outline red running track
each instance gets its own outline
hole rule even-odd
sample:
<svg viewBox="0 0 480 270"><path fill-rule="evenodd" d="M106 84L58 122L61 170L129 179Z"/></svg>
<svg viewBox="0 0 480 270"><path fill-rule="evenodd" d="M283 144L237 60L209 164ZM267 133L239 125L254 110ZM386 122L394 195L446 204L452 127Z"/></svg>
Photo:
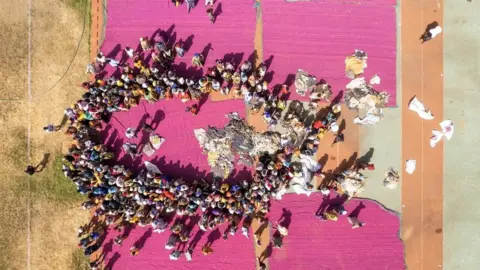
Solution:
<svg viewBox="0 0 480 270"><path fill-rule="evenodd" d="M294 78L297 69L302 69L320 79L324 79L332 85L332 89L336 92L344 89L349 80L345 76L345 58L357 49L365 50L369 57L365 74L367 80L375 74L379 74L381 82L377 90L386 90L390 95L389 106L396 106L396 13L394 0L326 1L302 1L291 3L279 0L262 0L263 32L263 54L265 59L274 56L270 69L274 72L273 83L283 83L289 75ZM291 98L307 101L309 96L302 97L292 91Z"/></svg>

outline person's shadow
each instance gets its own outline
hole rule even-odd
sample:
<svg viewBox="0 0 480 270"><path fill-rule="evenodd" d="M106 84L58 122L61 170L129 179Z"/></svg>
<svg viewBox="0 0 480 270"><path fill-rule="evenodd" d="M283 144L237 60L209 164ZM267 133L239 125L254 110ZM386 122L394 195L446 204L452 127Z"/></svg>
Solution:
<svg viewBox="0 0 480 270"><path fill-rule="evenodd" d="M213 243L217 240L221 238L221 233L219 229L220 228L217 228L209 234L207 238L206 246L212 246Z"/></svg>
<svg viewBox="0 0 480 270"><path fill-rule="evenodd" d="M49 153L44 153L44 155L42 161L38 164L36 168L37 172L40 172L44 170L49 161L50 155Z"/></svg>
<svg viewBox="0 0 480 270"><path fill-rule="evenodd" d="M223 11L222 8L222 3L219 3L216 8L213 14L214 18L215 23L216 22L218 17L219 16L221 15Z"/></svg>
<svg viewBox="0 0 480 270"><path fill-rule="evenodd" d="M349 217L358 217L360 213L361 210L367 207L362 203L364 202L360 202L355 208L349 215Z"/></svg>
<svg viewBox="0 0 480 270"><path fill-rule="evenodd" d="M193 44L193 40L195 36L193 34L189 36L188 37L183 44L183 49L186 51L184 52L188 52Z"/></svg>
<svg viewBox="0 0 480 270"><path fill-rule="evenodd" d="M151 237L152 235L153 230L150 228L136 241L134 245L139 249L143 248L143 247L145 244L147 239Z"/></svg>
<svg viewBox="0 0 480 270"><path fill-rule="evenodd" d="M374 153L374 149L372 146L367 153L366 153L362 156L356 160L356 162L355 166L357 167L361 165L362 164L368 164L370 163Z"/></svg>
<svg viewBox="0 0 480 270"><path fill-rule="evenodd" d="M269 244L266 248L261 254L259 258L259 261L262 262L266 259L267 259L271 256L273 251L273 247L272 243L269 243Z"/></svg>
<svg viewBox="0 0 480 270"><path fill-rule="evenodd" d="M290 224L291 224L291 219L292 215L291 211L290 211L283 207L282 212L283 210L282 215L279 220L279 224L284 227L288 229Z"/></svg>
<svg viewBox="0 0 480 270"><path fill-rule="evenodd" d="M191 249L193 251L200 240L201 240L202 236L206 233L202 230L198 230L190 243L188 247L188 249Z"/></svg>
<svg viewBox="0 0 480 270"><path fill-rule="evenodd" d="M265 229L269 226L269 224L268 220L266 220L261 224L260 228L259 226L255 233L257 235L261 235Z"/></svg>
<svg viewBox="0 0 480 270"><path fill-rule="evenodd" d="M113 269L113 267L118 260L121 256L120 253L116 252L113 255L108 261L105 269Z"/></svg>

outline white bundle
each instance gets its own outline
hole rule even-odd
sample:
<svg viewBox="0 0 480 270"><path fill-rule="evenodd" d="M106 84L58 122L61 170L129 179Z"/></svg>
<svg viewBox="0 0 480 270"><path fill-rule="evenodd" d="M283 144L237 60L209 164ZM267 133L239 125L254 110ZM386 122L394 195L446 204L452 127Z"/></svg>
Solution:
<svg viewBox="0 0 480 270"><path fill-rule="evenodd" d="M428 110L427 111L423 103L416 98L416 96L414 96L410 102L409 105L409 109L417 113L421 118L426 120L430 120L435 119L430 110Z"/></svg>

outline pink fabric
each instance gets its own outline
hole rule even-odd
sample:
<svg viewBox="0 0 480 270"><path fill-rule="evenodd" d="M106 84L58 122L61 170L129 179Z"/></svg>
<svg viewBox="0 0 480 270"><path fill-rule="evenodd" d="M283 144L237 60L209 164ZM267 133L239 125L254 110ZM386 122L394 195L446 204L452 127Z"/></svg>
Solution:
<svg viewBox="0 0 480 270"><path fill-rule="evenodd" d="M211 49L206 54L206 68L214 65L216 59L223 58L230 60L234 58L238 64L248 58L253 52L253 44L252 40L255 30L255 11L250 3L241 1L227 4L217 1L213 8L218 15L214 26L210 22L203 2L199 1L196 7L188 15L186 3L177 8L168 0L155 1L149 0L120 0L109 3L108 8L106 39L102 47L102 51L106 56L114 57L118 60L127 56L122 52L126 46L136 49L139 44L139 38L145 36L159 41L166 31L171 36L171 40L192 40L191 45L183 58L177 58L177 64L186 63L176 66L176 70L183 75L200 76L205 72L191 68L191 59L194 53L204 51L207 46ZM149 113L152 118L147 118L148 124L157 116L163 119L159 124L156 133L165 138L165 142L152 158L137 159L133 164L135 168L144 160L152 160L166 173L187 178L205 175L209 168L206 155L203 155L198 143L193 133L193 129L206 128L208 125L222 127L229 121L223 115L229 112L238 111L243 118L245 114L245 107L242 101L207 102L201 106L199 114L195 116L185 111L186 106L194 103L183 104L178 100L170 100L152 104L146 103L128 112L115 113L109 127L107 126L109 137L106 141L110 144L114 143L117 153L124 164L132 164L131 157L124 157L121 148L122 143L127 141L124 134L127 127L137 127L144 113ZM148 135L139 133L138 138L127 140L136 143L148 141ZM112 68L107 67L108 72L112 73Z"/></svg>
<svg viewBox="0 0 480 270"><path fill-rule="evenodd" d="M202 52L210 44L205 67L212 66L216 60L230 54L226 59L231 61L233 56L237 63L248 58L253 52L253 39L255 28L255 11L252 7L252 3L239 1L225 5L220 2L215 4L214 10L221 10L214 27L209 20L202 0L188 15L185 4L177 8L169 1L136 0L137 1L109 1L106 39L102 47L103 54L121 60L126 45L136 49L141 36L151 37L157 29L170 32L172 39L186 41L189 37L193 42L183 58L179 58L176 62L186 62L186 65L177 66L177 70L184 70L191 66L191 59L194 52ZM159 167L165 174L184 177L188 180L202 178L210 168L192 130L209 126L223 127L228 121L224 116L228 112L236 111L245 118L245 107L242 101L205 102L201 107L197 117L185 111L185 107L194 103L185 104L178 100L165 100L154 104L144 102L139 106L127 112L116 113L105 130L107 134L106 143L116 149L122 163L129 166L138 167L146 160L150 160ZM192 263L188 264L183 254L179 261L174 262L169 260L170 251L163 249L170 233L158 234L150 234L147 228L137 228L132 231L122 247L112 246L113 240L118 233L111 230L104 244L107 265L117 269L226 269L234 265L244 269L253 269L255 265L253 243L239 233L227 241L220 239L213 243L214 253L208 257L201 254L201 247L206 241L208 233L201 238L194 251ZM150 116L146 123L159 122L155 132L167 140L151 159L144 155L133 162L130 157L124 157L121 146L127 139L124 134L127 127L137 127L141 119L147 112ZM139 255L135 257L129 256L129 248L137 241L144 242ZM148 134L139 133L137 138L127 140L130 142L139 143L148 140ZM158 41L162 33L158 30L152 38ZM198 76L199 73L189 70L188 74ZM192 238L198 230L198 225L192 233ZM221 227L222 234L225 227Z"/></svg>
<svg viewBox="0 0 480 270"><path fill-rule="evenodd" d="M245 117L245 108L242 101L236 100L217 102L208 101L200 107L199 113L195 116L185 110L186 106L194 104L193 102L186 104L177 99L172 100L165 100L152 104L145 102L129 111L115 113L107 129L109 134L106 139L107 145L112 146L118 156L121 163L136 168L147 159L159 167L162 172L168 175L180 177L185 177L186 180L204 177L210 170L207 160L207 156L203 154L198 142L194 134L194 129L205 128L209 126L223 127L228 123L228 119L223 115L233 111L238 111L241 117ZM152 157L144 155L134 160L122 150L122 144L126 141L140 145L148 141L149 135L145 132L138 132L137 138L127 139L125 135L126 128L130 127L137 128L142 117L147 113L151 116L145 121L149 124L159 121L158 126L154 133L164 137L165 141Z"/></svg>
<svg viewBox="0 0 480 270"><path fill-rule="evenodd" d="M263 34L264 58L274 57L270 68L274 73L273 84L283 83L290 74L295 75L297 69L302 69L312 75L316 76L318 80L324 79L332 85L335 94L344 89L349 80L345 76L345 58L357 49L364 50L368 55L368 66L365 70L365 76L368 81L375 73L381 77L381 84L376 86L379 90L384 90L390 93L389 106L396 106L396 20L395 1L391 0L387 1L373 0L337 3L340 1L301 1L294 3L275 0L262 0ZM293 86L290 98L308 101L308 96L302 97L297 95Z"/></svg>
<svg viewBox="0 0 480 270"><path fill-rule="evenodd" d="M341 216L338 221L321 221L314 216L314 212L322 203L322 196L317 193L309 197L292 194L287 195L280 201L273 202L270 216L273 222L282 216L283 208L291 212L291 222L289 228L289 235L284 238L284 246L280 249L274 249L269 261L270 268L275 270L316 269L320 270L333 269L360 270L385 269L404 269L404 256L403 245L398 236L400 224L399 217L382 209L379 205L371 201L354 199L348 202L345 207L349 214L361 203L365 206L358 213L359 220L366 223L364 227L351 230L351 225L345 216Z"/></svg>
<svg viewBox="0 0 480 270"><path fill-rule="evenodd" d="M288 4L282 1L262 0L262 7L264 22L264 57L275 55L270 70L275 72L274 82L283 81L289 73L294 73L297 68L303 68L321 78L325 78L338 90L346 84L347 80L343 78L343 59L356 48L366 50L370 57L367 74L379 73L384 89L392 86L391 91L395 92L395 14L392 1L364 0L358 6L311 3ZM365 201L367 208L360 213L360 219L367 222L367 227L352 231L344 219L334 223L321 223L314 218L312 213L321 200L317 195L307 198L303 196L287 195L283 201L273 203L272 217L280 216L282 207L288 207L293 213L293 220L283 249L275 250L270 261L271 269L308 269L313 265L320 267L355 269L347 266L370 266L362 269L403 269L403 248L397 237L399 223L398 218L383 211L375 205ZM188 65L178 69L188 69L193 52L201 52L211 43L206 60L207 67L227 54L233 53L237 63L248 58L252 54L255 29L255 12L252 1L216 1L215 11L221 3L221 13L213 27L209 20L201 0L188 16L185 4L177 8L168 0L116 0L108 3L106 39L102 47L103 53L120 61L125 45L136 49L141 36L151 37L158 28L166 32L169 28L173 36L184 41L193 34L193 42L182 60ZM207 102L201 107L198 115L194 116L184 111L186 105L178 100L169 100L152 104L144 103L128 112L116 113L105 130L107 144L117 150L121 162L135 168L146 160L152 160L164 173L193 179L204 176L209 167L193 133L193 129L224 125L228 121L223 115L234 110L245 116L245 107L242 101ZM201 238L194 251L193 261L188 265L183 254L179 261L169 261L170 251L163 249L170 232L150 234L147 228L135 228L121 247L112 245L116 232L110 231L105 241L106 263L114 269L255 269L254 242L238 233L227 241L218 238L213 244L214 254L204 257L199 249L207 240L209 232ZM167 140L151 159L145 156L134 161L120 153L121 145L128 140L124 135L126 127L136 127L145 113L150 115L146 122L158 121L158 127L155 132ZM294 32L302 33L305 26L316 34L308 38L302 37L302 43L294 48L289 42ZM347 36L340 35L335 39L348 45L317 42L323 37L339 31L347 32ZM140 254L134 258L129 255L129 248L137 241L143 242ZM138 138L127 141L138 143L148 139L147 134L138 133ZM309 51L313 54L291 54L292 49ZM353 26L353 30L344 29L343 22ZM199 227L195 227L191 237L196 235ZM160 40L158 31L152 38ZM296 254L284 258L289 251ZM357 18L369 18L364 23ZM352 16L358 19L348 19L347 15ZM315 21L326 23L327 27ZM320 238L310 238L318 234Z"/></svg>
<svg viewBox="0 0 480 270"><path fill-rule="evenodd" d="M108 269L137 270L174 269L178 270L183 269L198 269L202 270L216 269L220 270L227 269L255 269L256 262L252 240L242 235L239 228L235 236L228 235L228 240L224 240L221 236L226 228L226 224L217 231L212 233L216 236L211 248L215 251L208 256L203 255L201 251L202 246L206 243L212 231L208 231L200 237L198 243L194 249L191 263L187 262L183 253L178 261L170 261L169 256L173 250L166 250L164 246L167 242L170 235L170 231L166 231L160 234L149 231L150 227L142 228L138 227L131 231L127 239L125 239L122 246L113 245L113 239L120 233L110 231L105 241L104 248L106 255L106 265L111 267ZM133 257L129 254L130 247L136 242L140 242L140 252L137 256ZM198 227L197 225L191 235L191 240L198 234Z"/></svg>
<svg viewBox="0 0 480 270"><path fill-rule="evenodd" d="M214 10L218 15L214 26L210 21L207 15L204 1L199 1L196 7L188 15L186 3L177 7L169 0L116 0L108 3L106 38L101 51L106 55L112 51L120 43L122 51L127 45L136 50L140 37L151 37L155 34L154 39L159 41L161 33L155 31L160 30L166 31L171 29L172 39L185 41L193 34L192 44L183 58L179 58L177 62L184 61L190 67L193 54L202 52L207 46L211 44L206 60L206 67L212 66L216 59L223 59L226 54L237 54L236 58L246 60L253 52L253 40L256 24L255 11L252 7L253 3L249 1L215 1ZM116 58L120 60L121 51Z"/></svg>

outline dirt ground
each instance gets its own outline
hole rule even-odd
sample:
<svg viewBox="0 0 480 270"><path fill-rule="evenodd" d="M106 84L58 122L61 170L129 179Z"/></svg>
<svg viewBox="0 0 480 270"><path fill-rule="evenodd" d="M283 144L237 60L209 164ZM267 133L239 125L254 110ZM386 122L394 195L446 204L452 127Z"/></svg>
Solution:
<svg viewBox="0 0 480 270"><path fill-rule="evenodd" d="M87 221L88 213L80 209L79 205L82 199L75 191L73 186L61 175L61 150L68 144L68 138L60 132L55 134L45 134L41 128L48 124L60 124L64 109L81 96L82 91L78 85L87 78L84 72L89 53L90 17L90 6L88 0L20 0L18 1L0 1L0 9L4 11L0 19L0 47L0 74L3 79L3 86L0 90L0 135L3 139L0 143L0 171L2 187L0 191L0 260L0 269L86 269L86 260L76 247L75 231L78 226ZM47 163L42 172L30 177L22 172L28 164L38 165L42 160ZM31 7L31 31L29 36L29 11ZM31 50L29 71L29 46Z"/></svg>

